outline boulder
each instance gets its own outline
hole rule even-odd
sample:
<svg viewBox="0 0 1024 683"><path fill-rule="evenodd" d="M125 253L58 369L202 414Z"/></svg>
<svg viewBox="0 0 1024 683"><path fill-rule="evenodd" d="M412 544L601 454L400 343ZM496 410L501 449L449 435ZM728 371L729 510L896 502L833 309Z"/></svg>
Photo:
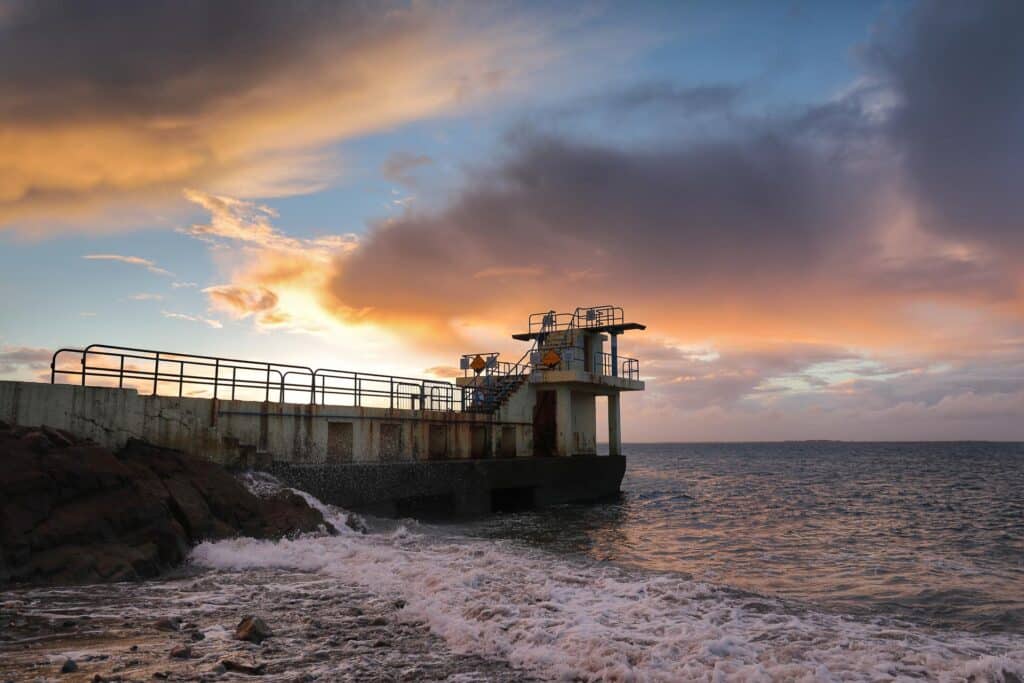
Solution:
<svg viewBox="0 0 1024 683"><path fill-rule="evenodd" d="M272 636L272 632L262 619L252 616L245 616L240 622L236 628L235 639L260 644L266 639Z"/></svg>
<svg viewBox="0 0 1024 683"><path fill-rule="evenodd" d="M64 584L147 579L184 561L191 546L204 540L215 540L241 535L262 538L274 538L321 529L335 531L318 510L309 506L302 497L287 491L265 499L253 495L226 469L208 460L132 439L117 453L49 427L29 428L0 425L0 587L7 583Z"/></svg>

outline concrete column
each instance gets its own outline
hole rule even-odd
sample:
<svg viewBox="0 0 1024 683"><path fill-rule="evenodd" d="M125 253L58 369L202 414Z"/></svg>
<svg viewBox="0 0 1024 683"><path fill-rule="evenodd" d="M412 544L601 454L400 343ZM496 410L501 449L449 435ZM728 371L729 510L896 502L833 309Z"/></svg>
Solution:
<svg viewBox="0 0 1024 683"><path fill-rule="evenodd" d="M618 376L617 334L611 333L610 351L611 355L611 376L616 377Z"/></svg>
<svg viewBox="0 0 1024 683"><path fill-rule="evenodd" d="M608 396L607 404L608 416L609 454L613 456L617 456L622 455L621 428L620 409L620 395L617 391Z"/></svg>
<svg viewBox="0 0 1024 683"><path fill-rule="evenodd" d="M569 386L558 386L556 390L556 398L557 450L557 456L570 456L574 453L573 432L572 393Z"/></svg>

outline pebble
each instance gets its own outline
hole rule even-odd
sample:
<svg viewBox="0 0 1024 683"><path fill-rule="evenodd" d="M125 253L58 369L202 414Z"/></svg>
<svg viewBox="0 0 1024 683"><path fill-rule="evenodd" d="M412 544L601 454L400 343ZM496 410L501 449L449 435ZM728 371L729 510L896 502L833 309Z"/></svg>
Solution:
<svg viewBox="0 0 1024 683"><path fill-rule="evenodd" d="M61 669L61 673L71 673L77 671L78 667L76 662L72 659L68 658L64 663Z"/></svg>

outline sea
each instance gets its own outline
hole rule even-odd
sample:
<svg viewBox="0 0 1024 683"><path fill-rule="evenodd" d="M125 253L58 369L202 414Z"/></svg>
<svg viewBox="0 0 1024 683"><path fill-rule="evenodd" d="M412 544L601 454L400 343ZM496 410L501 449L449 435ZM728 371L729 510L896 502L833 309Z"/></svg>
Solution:
<svg viewBox="0 0 1024 683"><path fill-rule="evenodd" d="M49 596L40 588L23 601L88 609L91 602L133 606L134 613L189 607L201 623L205 604L262 606L277 629L330 619L346 591L388 602L389 619L429 631L432 653L490 663L428 670L411 665L388 679L620 681L955 681L1014 683L1024 680L1024 444L791 442L754 444L627 444L628 465L619 500L501 514L470 522L425 522L364 518L369 534L345 526L354 516L308 497L343 531L338 535L315 534L274 542L242 538L199 545L182 575L141 588L65 589ZM304 669L296 663L285 680L319 680L375 678L372 666L354 675L344 657L329 650ZM216 642L222 626L209 626L207 643ZM301 637L289 648L302 650Z"/></svg>

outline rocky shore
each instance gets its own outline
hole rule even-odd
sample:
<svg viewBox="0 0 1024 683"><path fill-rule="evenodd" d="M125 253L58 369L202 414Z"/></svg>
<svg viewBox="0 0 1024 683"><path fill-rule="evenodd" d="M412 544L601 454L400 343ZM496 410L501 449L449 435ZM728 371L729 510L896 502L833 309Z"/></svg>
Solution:
<svg viewBox="0 0 1024 683"><path fill-rule="evenodd" d="M185 569L153 581L98 585L87 588L26 588L0 592L0 682L31 680L88 681L204 681L248 679L283 681L412 681L495 682L530 681L534 678L500 660L452 651L442 639L430 633L426 625L407 615L401 598L373 594L352 584L311 573L248 570L243 577L229 572L201 572Z"/></svg>
<svg viewBox="0 0 1024 683"><path fill-rule="evenodd" d="M46 427L11 426L0 421L0 587L22 584L81 584L152 578L184 561L190 548L198 542L242 535L258 538L274 538L321 529L334 532L320 512L309 506L301 496L286 490L258 498L222 467L204 459L134 440L115 453L63 431Z"/></svg>

